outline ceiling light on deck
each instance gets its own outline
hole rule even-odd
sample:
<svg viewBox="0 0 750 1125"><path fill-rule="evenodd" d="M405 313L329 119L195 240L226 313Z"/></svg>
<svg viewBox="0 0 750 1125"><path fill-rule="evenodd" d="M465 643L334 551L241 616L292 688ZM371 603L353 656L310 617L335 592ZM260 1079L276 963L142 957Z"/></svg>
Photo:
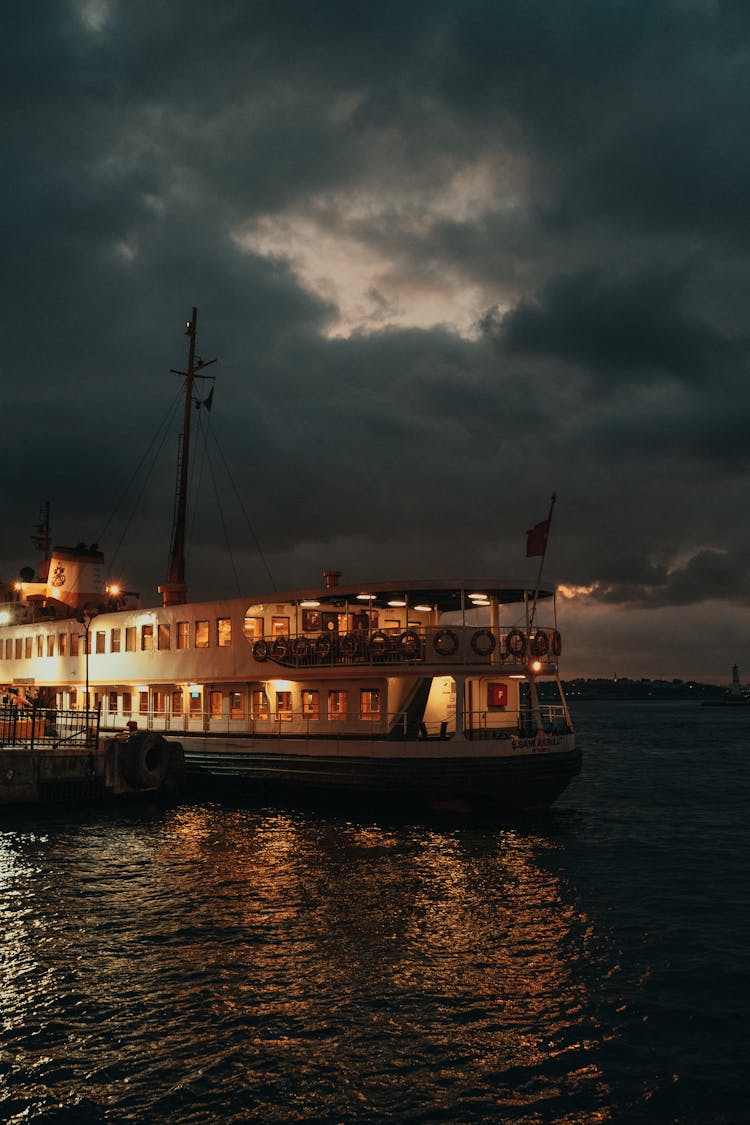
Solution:
<svg viewBox="0 0 750 1125"><path fill-rule="evenodd" d="M388 601L388 606L393 608L402 607L406 607L406 601L402 599L393 599Z"/></svg>
<svg viewBox="0 0 750 1125"><path fill-rule="evenodd" d="M475 601L488 602L489 600L488 595L481 593L469 593L468 596L470 600Z"/></svg>
<svg viewBox="0 0 750 1125"><path fill-rule="evenodd" d="M299 606L302 608L317 608L320 606L320 602L317 600L312 599L300 601Z"/></svg>
<svg viewBox="0 0 750 1125"><path fill-rule="evenodd" d="M368 593L360 593L356 595L356 600L369 601L373 601L376 596Z"/></svg>
<svg viewBox="0 0 750 1125"><path fill-rule="evenodd" d="M416 611L425 612L429 612L432 610L432 606L424 604L418 604L412 607Z"/></svg>

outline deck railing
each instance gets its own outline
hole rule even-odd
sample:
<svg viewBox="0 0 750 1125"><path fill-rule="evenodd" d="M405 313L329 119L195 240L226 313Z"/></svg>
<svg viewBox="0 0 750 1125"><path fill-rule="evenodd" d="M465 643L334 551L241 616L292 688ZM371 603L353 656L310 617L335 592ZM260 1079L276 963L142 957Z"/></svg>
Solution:
<svg viewBox="0 0 750 1125"><path fill-rule="evenodd" d="M554 628L536 628L529 630L516 626L482 627L460 626L428 627L410 626L403 630L364 630L341 634L333 632L317 634L301 633L256 639L253 645L254 659L261 663L270 662L288 668L358 665L475 665L511 668L524 667L531 661L539 661L543 667L554 668L561 650L561 634Z"/></svg>
<svg viewBox="0 0 750 1125"><path fill-rule="evenodd" d="M455 716L448 719L416 719L407 711L361 715L357 712L345 718L321 715L315 716L296 710L268 714L266 718L255 718L247 714L233 718L213 716L206 712L199 716L170 716L164 712L153 712L139 716L139 728L161 731L177 738L194 734L214 736L332 739L371 739L444 740L453 738L455 733ZM569 729L564 708L560 705L543 704L537 712L529 707L504 711L501 718L487 711L465 711L463 718L463 732L468 738L485 739L533 737L539 729L547 733L566 733Z"/></svg>

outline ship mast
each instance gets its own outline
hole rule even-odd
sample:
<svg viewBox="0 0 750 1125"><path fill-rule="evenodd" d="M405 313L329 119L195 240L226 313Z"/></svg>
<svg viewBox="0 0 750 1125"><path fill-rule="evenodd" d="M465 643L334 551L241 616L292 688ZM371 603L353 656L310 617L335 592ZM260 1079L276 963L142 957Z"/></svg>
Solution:
<svg viewBox="0 0 750 1125"><path fill-rule="evenodd" d="M185 578L185 539L189 469L190 432L193 397L193 381L201 369L214 363L215 359L205 362L196 356L197 307L193 307L191 320L187 323L186 334L189 338L189 346L187 371L172 371L185 377L185 398L183 428L178 449L178 479L174 521L167 577L167 581L158 587L164 606L184 604L187 597L187 588Z"/></svg>

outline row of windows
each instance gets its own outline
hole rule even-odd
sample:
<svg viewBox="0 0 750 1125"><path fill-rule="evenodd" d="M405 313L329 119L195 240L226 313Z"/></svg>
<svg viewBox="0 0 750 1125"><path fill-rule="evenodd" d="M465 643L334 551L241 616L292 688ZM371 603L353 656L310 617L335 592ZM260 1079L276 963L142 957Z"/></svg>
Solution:
<svg viewBox="0 0 750 1125"><path fill-rule="evenodd" d="M124 692L119 696L116 691L92 694L94 706L100 704L111 714L131 715L135 709L139 715L149 715L149 704L153 713L180 716L186 713L192 718L200 718L204 713L203 697L200 691L190 691L186 710L183 690L178 689L167 691L157 689L152 691ZM224 697L228 695L229 717L233 719L245 718L245 694L240 691L223 692L209 688L206 692L206 709L211 718L221 718L224 714ZM366 721L376 721L381 716L381 692L378 688L359 689L359 718ZM350 692L346 690L329 690L327 694L327 716L329 720L342 721L350 717ZM313 721L321 719L321 692L316 689L300 691L301 717ZM266 691L259 689L250 692L249 716L255 720L268 720L273 716ZM294 718L292 691L277 691L273 717L281 721L290 721ZM70 689L66 706L75 707L77 696L75 689ZM61 692L57 702L62 706Z"/></svg>
<svg viewBox="0 0 750 1125"><path fill-rule="evenodd" d="M0 653L7 660L29 659L33 657L76 656L84 649L82 642L87 641L88 653L96 654L160 650L169 650L172 646L172 626L168 623L153 624L149 622L138 627L113 628L109 630L92 630L88 634L76 633L41 634L5 639L4 650ZM207 619L193 622L176 622L174 628L175 649L187 649L191 647L191 623L193 648L210 648L210 623ZM220 618L215 621L214 644L220 647L230 647L232 638L232 623L230 618Z"/></svg>
<svg viewBox="0 0 750 1125"><path fill-rule="evenodd" d="M213 623L213 639L210 620L178 621L173 626L169 623L145 624L139 626L117 627L106 630L91 629L88 633L68 632L11 638L0 641L0 656L7 660L30 659L34 657L77 656L86 642L89 654L96 654L144 651L168 651L173 647L178 650L207 648L211 646L228 647L232 642L232 622L230 618L218 618ZM327 614L330 619L325 625L342 633L362 626L357 613ZM265 622L263 617L245 616L242 629L246 638L251 641L264 636ZM270 637L290 636L290 618L286 616L273 616L270 620ZM386 629L400 629L402 625L396 620L384 622Z"/></svg>

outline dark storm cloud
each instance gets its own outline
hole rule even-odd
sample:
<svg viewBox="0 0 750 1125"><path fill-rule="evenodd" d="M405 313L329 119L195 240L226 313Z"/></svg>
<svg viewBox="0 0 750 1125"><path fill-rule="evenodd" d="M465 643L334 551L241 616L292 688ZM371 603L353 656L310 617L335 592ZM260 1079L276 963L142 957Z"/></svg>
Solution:
<svg viewBox="0 0 750 1125"><path fill-rule="evenodd" d="M4 84L6 174L0 183L4 230L3 358L4 452L15 478L0 500L4 528L0 578L27 560L26 535L41 499L51 498L57 539L96 538L179 385L169 369L185 364L182 323L198 303L200 351L220 357L212 422L235 480L200 492L209 517L196 531L191 575L217 593L216 544L223 540L217 508L238 494L273 564L289 583L314 580L322 563L354 570L499 570L522 564L523 530L543 515L553 487L560 497L550 560L560 576L613 604L686 605L712 595L744 599L749 544L735 514L747 505L747 235L750 12L741 4L700 2L550 4L539 0L442 0L436 3L148 3L143 0L59 0L14 7L6 17ZM339 315L336 292L302 281L295 258L242 241L260 221L291 216L389 262L388 278L372 278L373 324L422 281L428 290L450 276L476 291L476 336L462 336L448 324L327 336ZM138 533L127 534L120 552L146 591L159 581L171 507L176 437L169 437L144 490ZM260 581L252 533L227 516L238 557Z"/></svg>

